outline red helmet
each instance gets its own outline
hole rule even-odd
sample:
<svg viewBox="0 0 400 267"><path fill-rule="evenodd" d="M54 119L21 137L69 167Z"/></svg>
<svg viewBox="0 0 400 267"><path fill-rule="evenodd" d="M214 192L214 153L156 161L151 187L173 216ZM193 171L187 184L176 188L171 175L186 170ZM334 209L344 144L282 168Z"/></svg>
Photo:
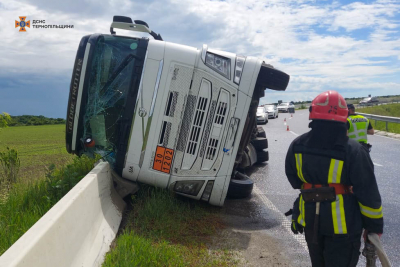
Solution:
<svg viewBox="0 0 400 267"><path fill-rule="evenodd" d="M346 103L344 99L338 92L330 90L322 93L317 96L312 102L310 109L309 119L312 120L316 119L319 120L325 120L343 122L345 123L347 121L348 113L348 109Z"/></svg>

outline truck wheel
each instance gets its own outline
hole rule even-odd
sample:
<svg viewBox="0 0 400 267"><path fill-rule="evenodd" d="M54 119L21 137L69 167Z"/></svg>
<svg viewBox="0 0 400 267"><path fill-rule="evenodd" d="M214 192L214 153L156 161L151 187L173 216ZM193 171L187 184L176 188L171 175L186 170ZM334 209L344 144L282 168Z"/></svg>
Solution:
<svg viewBox="0 0 400 267"><path fill-rule="evenodd" d="M261 127L257 127L257 137L259 137L266 138L266 134L263 128Z"/></svg>
<svg viewBox="0 0 400 267"><path fill-rule="evenodd" d="M274 90L282 91L285 90L289 82L290 76L287 74L279 70L275 69L271 66L267 64L263 63L259 73L257 80L257 85L261 86L263 88L268 88Z"/></svg>
<svg viewBox="0 0 400 267"><path fill-rule="evenodd" d="M266 151L262 150L264 151L258 151L257 154L257 163L261 163L265 162L269 160L269 153L270 152Z"/></svg>
<svg viewBox="0 0 400 267"><path fill-rule="evenodd" d="M250 196L253 188L254 182L246 175L238 172L235 176L235 178L232 178L230 182L228 190L227 195L230 198L236 198L234 199L244 198Z"/></svg>
<svg viewBox="0 0 400 267"><path fill-rule="evenodd" d="M266 138L258 137L256 138L252 140L251 139L251 143L257 151L262 151L264 149L268 148L268 139Z"/></svg>

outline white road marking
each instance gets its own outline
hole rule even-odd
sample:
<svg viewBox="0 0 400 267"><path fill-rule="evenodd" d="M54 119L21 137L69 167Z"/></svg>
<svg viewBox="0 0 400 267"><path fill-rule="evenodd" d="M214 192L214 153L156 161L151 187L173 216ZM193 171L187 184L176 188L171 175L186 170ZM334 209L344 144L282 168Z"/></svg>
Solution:
<svg viewBox="0 0 400 267"><path fill-rule="evenodd" d="M376 166L383 167L383 165L378 164L374 162L372 163Z"/></svg>
<svg viewBox="0 0 400 267"><path fill-rule="evenodd" d="M299 134L293 132L293 131L289 131L296 136L299 136Z"/></svg>
<svg viewBox="0 0 400 267"><path fill-rule="evenodd" d="M308 247L303 234L301 234L295 235L291 230L291 221L289 221L267 197L261 191L256 185L254 185L253 192L260 198L263 203L267 208L277 212L280 221L285 230L288 231L291 236L307 251L308 251Z"/></svg>

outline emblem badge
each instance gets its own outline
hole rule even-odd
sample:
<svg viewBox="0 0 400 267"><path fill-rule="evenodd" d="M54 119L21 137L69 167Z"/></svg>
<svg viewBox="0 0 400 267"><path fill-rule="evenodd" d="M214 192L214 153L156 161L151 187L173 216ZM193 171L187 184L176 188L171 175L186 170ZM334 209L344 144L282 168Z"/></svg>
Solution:
<svg viewBox="0 0 400 267"><path fill-rule="evenodd" d="M139 115L140 117L144 117L148 114L147 113L146 109L142 108L140 108L139 111Z"/></svg>

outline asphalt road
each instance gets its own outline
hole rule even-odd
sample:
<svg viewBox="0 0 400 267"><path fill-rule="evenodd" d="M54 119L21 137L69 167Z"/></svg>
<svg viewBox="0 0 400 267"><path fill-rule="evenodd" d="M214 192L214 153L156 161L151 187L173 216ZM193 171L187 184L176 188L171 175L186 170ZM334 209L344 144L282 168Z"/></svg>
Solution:
<svg viewBox="0 0 400 267"><path fill-rule="evenodd" d="M252 214L265 219L260 219L257 223L267 223L265 231L271 231L275 237L279 237L279 241L284 248L286 256L291 260L293 266L310 266L303 240L297 236L292 235L289 230L288 221L284 219L283 213L290 209L299 192L292 189L285 175L284 168L284 163L287 150L290 144L297 136L309 131L308 124L308 110L296 111L292 118L290 114L280 113L278 119L270 119L268 124L261 126L265 129L269 143L270 159L268 163L256 166L247 172L255 182L255 189L253 193L254 210ZM375 165L375 172L382 197L385 227L382 241L393 266L400 266L400 236L399 232L400 208L400 183L399 179L400 167L400 140L392 139L380 136L369 136L369 142L373 145L371 157ZM360 255L359 266L365 266L365 258ZM227 206L234 209L236 203L228 200ZM237 205L238 209L249 209L243 204ZM286 117L286 125L284 120Z"/></svg>

